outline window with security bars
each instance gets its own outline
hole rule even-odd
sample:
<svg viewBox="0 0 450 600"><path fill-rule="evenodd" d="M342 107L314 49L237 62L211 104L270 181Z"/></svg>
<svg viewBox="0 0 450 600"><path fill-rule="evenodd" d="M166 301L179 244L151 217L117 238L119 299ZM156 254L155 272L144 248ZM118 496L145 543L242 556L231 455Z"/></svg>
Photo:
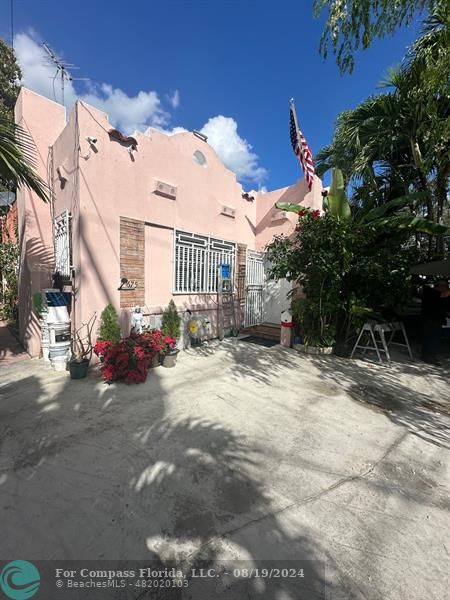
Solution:
<svg viewBox="0 0 450 600"><path fill-rule="evenodd" d="M179 231L175 231L174 263L174 293L217 293L218 270L219 264L229 264L233 273L234 260L236 247L234 243L210 237Z"/></svg>

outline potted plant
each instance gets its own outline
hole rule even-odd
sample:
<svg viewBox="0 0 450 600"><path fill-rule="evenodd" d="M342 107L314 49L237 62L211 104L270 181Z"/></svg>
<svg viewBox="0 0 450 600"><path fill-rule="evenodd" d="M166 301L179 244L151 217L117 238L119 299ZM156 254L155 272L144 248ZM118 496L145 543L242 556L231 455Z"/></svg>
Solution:
<svg viewBox="0 0 450 600"><path fill-rule="evenodd" d="M163 341L164 336L161 330L157 329L149 329L142 334L142 338L147 339L151 346L153 351L151 360L150 365L151 369L160 366L163 358L163 354L165 350L165 345Z"/></svg>
<svg viewBox="0 0 450 600"><path fill-rule="evenodd" d="M170 336L164 336L162 341L163 343L163 349L161 354L162 358L162 366L166 368L171 368L175 366L177 357L179 350L176 346L176 339Z"/></svg>
<svg viewBox="0 0 450 600"><path fill-rule="evenodd" d="M163 341L163 366L167 368L175 366L177 355L179 350L176 346L177 339L179 338L181 331L181 319L177 311L176 305L172 299L162 315L162 321L161 330L164 336Z"/></svg>
<svg viewBox="0 0 450 600"><path fill-rule="evenodd" d="M87 323L83 323L74 333L72 340L72 355L69 364L70 377L73 379L81 379L86 377L88 372L89 366L93 351L92 336L92 332L96 319L96 314L94 314Z"/></svg>
<svg viewBox="0 0 450 600"><path fill-rule="evenodd" d="M128 337L116 342L101 340L97 340L93 350L96 355L100 357L100 370L105 381L109 383L113 381L123 381L128 384L137 383L142 383L146 381L148 372L155 354L158 354L164 346L162 342L159 343L160 336L157 336L158 330L153 330L153 332L145 332L141 334L132 334Z"/></svg>
<svg viewBox="0 0 450 600"><path fill-rule="evenodd" d="M102 341L109 341L117 344L121 338L121 331L117 311L111 304L108 304L101 313L98 339Z"/></svg>
<svg viewBox="0 0 450 600"><path fill-rule="evenodd" d="M291 308L294 321L294 348L301 352L309 354L331 354L333 351L333 344L335 343L334 328L331 320L329 316L326 312L321 310L320 303L314 303L309 299L305 297L298 297L292 300Z"/></svg>

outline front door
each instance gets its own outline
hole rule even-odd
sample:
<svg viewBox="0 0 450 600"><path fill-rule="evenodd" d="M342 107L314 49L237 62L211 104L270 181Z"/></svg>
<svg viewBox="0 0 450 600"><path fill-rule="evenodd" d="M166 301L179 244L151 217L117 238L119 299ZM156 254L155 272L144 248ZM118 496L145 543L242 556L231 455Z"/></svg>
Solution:
<svg viewBox="0 0 450 600"><path fill-rule="evenodd" d="M279 325L281 320L281 313L290 308L291 301L288 297L288 293L292 292L292 283L283 278L279 280L271 280L266 282L266 285L264 297L264 312L265 322L267 323Z"/></svg>
<svg viewBox="0 0 450 600"><path fill-rule="evenodd" d="M264 257L264 253L252 251L248 250L246 262L246 293L245 316L245 327L249 327L261 324L264 320L264 294L265 280Z"/></svg>

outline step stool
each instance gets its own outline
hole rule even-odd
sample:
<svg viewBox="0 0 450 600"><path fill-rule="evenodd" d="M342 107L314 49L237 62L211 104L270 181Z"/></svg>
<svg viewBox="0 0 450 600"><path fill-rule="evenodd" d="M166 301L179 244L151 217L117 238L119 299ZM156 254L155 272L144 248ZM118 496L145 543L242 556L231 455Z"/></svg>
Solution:
<svg viewBox="0 0 450 600"><path fill-rule="evenodd" d="M400 347L407 348L409 356L412 360L413 356L409 342L403 322L390 322L389 324L392 330L392 331L387 344L388 346L393 345L402 346ZM394 337L396 332L401 332L404 342L394 342L392 341Z"/></svg>
<svg viewBox="0 0 450 600"><path fill-rule="evenodd" d="M381 353L384 353L389 365L391 361L389 350L389 344L398 345L407 348L410 358L412 358L412 353L403 323L399 322L387 322L383 323L373 322L366 322L361 329L350 356L351 359L357 349L362 349L364 355L369 350L376 351L379 362L383 363ZM403 336L404 342L392 342L393 338L396 332L401 332ZM359 343L365 332L370 336L365 346ZM378 333L379 340L375 337ZM372 340L373 345L369 345ZM388 334L388 340L385 339Z"/></svg>

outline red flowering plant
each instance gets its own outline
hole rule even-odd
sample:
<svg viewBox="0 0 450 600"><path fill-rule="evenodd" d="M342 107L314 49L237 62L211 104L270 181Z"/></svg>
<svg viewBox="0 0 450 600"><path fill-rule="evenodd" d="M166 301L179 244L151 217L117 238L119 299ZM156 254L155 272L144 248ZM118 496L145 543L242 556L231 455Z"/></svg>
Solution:
<svg viewBox="0 0 450 600"><path fill-rule="evenodd" d="M164 338L162 331L158 329L152 329L147 331L142 334L142 338L148 341L148 342L152 347L155 354L161 354L164 348L163 336Z"/></svg>
<svg viewBox="0 0 450 600"><path fill-rule="evenodd" d="M158 330L153 330L140 334L133 334L117 342L105 341L98 340L94 347L95 354L100 357L102 374L104 379L108 382L122 380L126 383L138 383L143 382L147 379L148 370L151 364L153 357L164 349L163 334Z"/></svg>
<svg viewBox="0 0 450 600"><path fill-rule="evenodd" d="M177 340L175 339L177 338L167 335L162 338L163 345L163 349L162 352L164 355L169 353L175 349Z"/></svg>
<svg viewBox="0 0 450 600"><path fill-rule="evenodd" d="M291 209L291 212L297 212L299 218L298 222L295 227L295 231L297 232L301 231L304 224L311 220L318 219L321 215L321 211L317 209L313 210L309 208L305 207L299 207L299 205L289 205L294 206L296 210Z"/></svg>

